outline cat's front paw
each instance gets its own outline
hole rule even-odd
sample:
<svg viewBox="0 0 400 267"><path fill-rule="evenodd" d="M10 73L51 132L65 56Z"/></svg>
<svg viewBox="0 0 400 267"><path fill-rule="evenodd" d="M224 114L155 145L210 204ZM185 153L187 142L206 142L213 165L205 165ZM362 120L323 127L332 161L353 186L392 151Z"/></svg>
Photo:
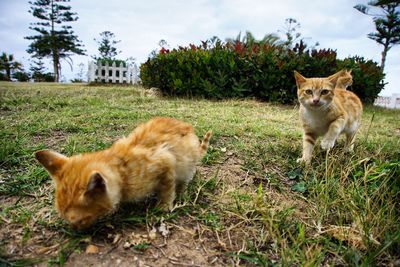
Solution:
<svg viewBox="0 0 400 267"><path fill-rule="evenodd" d="M173 207L173 203L161 203L161 202L156 206L159 210L160 209L165 212L169 212L172 211Z"/></svg>
<svg viewBox="0 0 400 267"><path fill-rule="evenodd" d="M323 139L321 142L321 147L323 150L327 150L333 148L334 144L335 144L335 140L329 139Z"/></svg>
<svg viewBox="0 0 400 267"><path fill-rule="evenodd" d="M302 164L308 165L311 161L311 158L307 158L301 157L303 158L298 158L296 161L297 163Z"/></svg>
<svg viewBox="0 0 400 267"><path fill-rule="evenodd" d="M354 152L354 144L350 144L352 145L347 146L345 150L345 152L350 153Z"/></svg>

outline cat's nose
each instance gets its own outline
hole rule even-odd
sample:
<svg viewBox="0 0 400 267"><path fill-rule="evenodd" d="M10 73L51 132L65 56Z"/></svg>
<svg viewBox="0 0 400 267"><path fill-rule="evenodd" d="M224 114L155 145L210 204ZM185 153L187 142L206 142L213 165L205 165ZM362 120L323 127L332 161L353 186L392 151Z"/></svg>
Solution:
<svg viewBox="0 0 400 267"><path fill-rule="evenodd" d="M319 99L313 99L313 103L316 104L320 103L319 102Z"/></svg>
<svg viewBox="0 0 400 267"><path fill-rule="evenodd" d="M72 228L76 230L84 230L88 228L89 227L89 223L88 225L87 222L83 220L80 220L76 222L72 224L71 223Z"/></svg>

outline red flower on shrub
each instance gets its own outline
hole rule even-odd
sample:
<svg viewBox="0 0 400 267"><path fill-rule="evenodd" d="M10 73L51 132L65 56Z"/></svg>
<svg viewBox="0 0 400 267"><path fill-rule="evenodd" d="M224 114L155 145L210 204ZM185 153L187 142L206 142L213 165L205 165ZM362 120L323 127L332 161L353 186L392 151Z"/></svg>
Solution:
<svg viewBox="0 0 400 267"><path fill-rule="evenodd" d="M160 50L160 54L165 54L170 52L169 49L165 49L163 46Z"/></svg>
<svg viewBox="0 0 400 267"><path fill-rule="evenodd" d="M254 44L252 47L252 52L256 54L258 53L260 49L259 50L259 45L258 44Z"/></svg>
<svg viewBox="0 0 400 267"><path fill-rule="evenodd" d="M268 52L271 47L269 44L265 43L263 46L263 52Z"/></svg>
<svg viewBox="0 0 400 267"><path fill-rule="evenodd" d="M192 51L196 51L196 46L192 44L190 44L190 47Z"/></svg>
<svg viewBox="0 0 400 267"><path fill-rule="evenodd" d="M241 42L236 42L235 45L235 51L237 52L241 52L243 50L243 46Z"/></svg>
<svg viewBox="0 0 400 267"><path fill-rule="evenodd" d="M239 55L239 56L243 57L243 56L245 52L245 47L242 43L238 41L237 43L236 41L234 48L236 53L237 52Z"/></svg>

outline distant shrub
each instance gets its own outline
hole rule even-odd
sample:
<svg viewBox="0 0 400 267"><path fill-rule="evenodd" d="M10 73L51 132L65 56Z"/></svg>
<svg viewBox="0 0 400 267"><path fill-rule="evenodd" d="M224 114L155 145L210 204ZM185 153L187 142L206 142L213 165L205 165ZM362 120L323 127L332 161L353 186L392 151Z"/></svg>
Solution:
<svg viewBox="0 0 400 267"><path fill-rule="evenodd" d="M302 41L292 49L266 44L255 44L249 45L239 42L233 44L217 42L212 44L204 42L199 46L180 47L171 51L163 48L155 55L147 60L140 68L140 77L144 86L160 88L163 94L174 96L199 97L216 99L229 98L256 97L262 100L284 103L292 103L296 101L296 86L293 74L294 69L308 77L328 76L343 68L353 69L354 79L353 87L355 92L366 102L370 103L382 89L384 74L375 62L358 57L354 57L343 60L336 59L336 51L329 49L307 49Z"/></svg>
<svg viewBox="0 0 400 267"><path fill-rule="evenodd" d="M14 76L12 77L20 82L25 82L29 81L30 77L29 73L22 71L16 71L18 72L14 72L12 76Z"/></svg>
<svg viewBox="0 0 400 267"><path fill-rule="evenodd" d="M39 71L36 71L31 74L31 78L35 81L33 82L54 82L54 74L50 72L44 73L43 73Z"/></svg>
<svg viewBox="0 0 400 267"><path fill-rule="evenodd" d="M6 81L9 79L7 77L4 73L0 72L0 81Z"/></svg>

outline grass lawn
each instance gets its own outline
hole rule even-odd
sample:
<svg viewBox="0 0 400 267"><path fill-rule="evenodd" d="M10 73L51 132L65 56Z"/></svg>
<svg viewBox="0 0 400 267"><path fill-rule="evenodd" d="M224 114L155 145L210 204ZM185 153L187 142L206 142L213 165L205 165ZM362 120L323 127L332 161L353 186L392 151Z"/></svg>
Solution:
<svg viewBox="0 0 400 267"><path fill-rule="evenodd" d="M145 264L152 266L227 266L240 265L315 266L400 265L400 111L366 107L354 154L343 153L343 138L328 155L316 147L311 167L301 167L295 162L301 153L301 128L298 116L298 107L278 105L250 100L236 100L216 101L160 98L147 96L141 87L94 87L76 84L50 84L8 83L2 82L0 89L0 265L58 264L72 266L111 266L115 264L126 266ZM117 139L128 134L140 123L155 116L170 116L191 123L200 138L211 128L214 133L210 148L187 192L176 203L176 208L170 213L163 213L154 209L154 198L145 202L122 205L117 213L103 219L85 232L76 232L57 216L53 201L54 188L48 174L34 159L33 152L40 149L49 148L68 155L107 148Z"/></svg>

